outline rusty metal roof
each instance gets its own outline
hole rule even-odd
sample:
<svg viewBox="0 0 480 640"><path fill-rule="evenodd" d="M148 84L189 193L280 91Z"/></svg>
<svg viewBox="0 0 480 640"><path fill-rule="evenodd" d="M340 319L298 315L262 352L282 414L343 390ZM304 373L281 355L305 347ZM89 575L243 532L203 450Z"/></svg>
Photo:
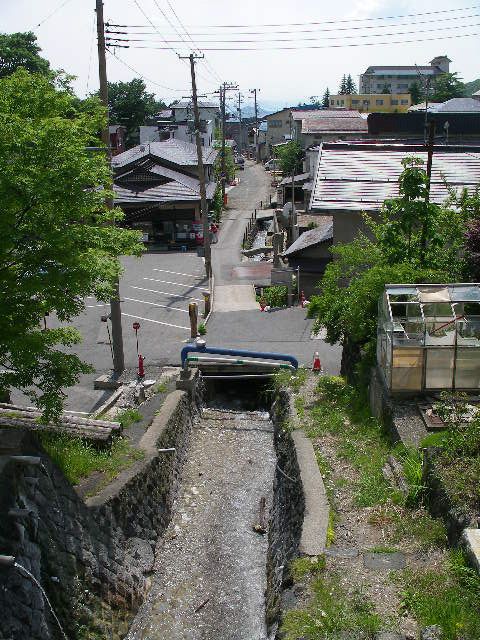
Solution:
<svg viewBox="0 0 480 640"><path fill-rule="evenodd" d="M420 157L426 165L427 155L424 146L341 143L324 143L321 148L311 199L310 208L317 211L342 210L379 210L385 199L398 197L398 180L403 168L401 161L408 156ZM444 181L451 187L458 189L465 187L472 189L480 183L480 152L455 148L453 152L443 151L435 151L433 158L431 186L431 202L442 203L449 195Z"/></svg>

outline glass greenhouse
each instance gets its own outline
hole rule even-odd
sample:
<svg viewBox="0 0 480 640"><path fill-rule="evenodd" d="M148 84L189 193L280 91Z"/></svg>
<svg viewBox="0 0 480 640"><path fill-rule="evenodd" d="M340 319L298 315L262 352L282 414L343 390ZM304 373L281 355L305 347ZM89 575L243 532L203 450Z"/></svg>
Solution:
<svg viewBox="0 0 480 640"><path fill-rule="evenodd" d="M387 285L379 304L377 339L377 361L387 389L393 392L424 392L449 389L468 390L480 390L480 285L476 283L447 284Z"/></svg>

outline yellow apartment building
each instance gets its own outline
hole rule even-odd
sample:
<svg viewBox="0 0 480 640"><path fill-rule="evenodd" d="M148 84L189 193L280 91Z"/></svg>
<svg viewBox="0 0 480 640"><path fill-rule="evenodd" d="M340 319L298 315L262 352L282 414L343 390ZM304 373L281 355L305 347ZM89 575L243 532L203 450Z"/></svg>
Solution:
<svg viewBox="0 0 480 640"><path fill-rule="evenodd" d="M403 94L342 94L330 96L330 109L336 109L357 110L361 112L406 112L412 104L411 97L409 93Z"/></svg>

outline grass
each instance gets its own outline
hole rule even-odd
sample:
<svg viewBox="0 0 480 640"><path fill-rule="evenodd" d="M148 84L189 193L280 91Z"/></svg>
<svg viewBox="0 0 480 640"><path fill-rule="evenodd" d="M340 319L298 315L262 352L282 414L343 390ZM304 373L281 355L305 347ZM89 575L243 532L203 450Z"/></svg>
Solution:
<svg viewBox="0 0 480 640"><path fill-rule="evenodd" d="M300 582L303 578L319 573L325 569L325 557L322 555L319 556L307 557L302 557L295 559L291 564L290 571L295 583Z"/></svg>
<svg viewBox="0 0 480 640"><path fill-rule="evenodd" d="M131 409L126 409L120 412L115 416L115 420L120 423L123 429L125 429L129 427L136 422L140 422L143 418L142 414L136 409L130 408Z"/></svg>
<svg viewBox="0 0 480 640"><path fill-rule="evenodd" d="M279 370L272 378L273 380L274 389L278 389L282 387L286 387L291 389L295 392L298 392L305 383L309 372L304 368L301 367L294 371L286 369Z"/></svg>
<svg viewBox="0 0 480 640"><path fill-rule="evenodd" d="M198 326L198 334L201 336L206 335L207 331L207 328L205 323L200 323Z"/></svg>
<svg viewBox="0 0 480 640"><path fill-rule="evenodd" d="M340 457L349 462L359 474L354 489L354 503L360 507L368 507L392 501L397 502L401 500L401 496L391 486L383 475L382 469L391 450L391 445L379 422L371 417L368 405L361 392L346 384L342 378L334 376L325 376L320 379L317 390L317 402L311 413L311 423L307 430L307 435L312 438L328 434L334 435L338 441L338 450Z"/></svg>
<svg viewBox="0 0 480 640"><path fill-rule="evenodd" d="M413 543L416 548L426 550L445 547L447 541L446 530L442 520L434 518L423 509L412 509L391 503L378 506L370 511L369 523L382 529L389 544L395 545L403 541Z"/></svg>
<svg viewBox="0 0 480 640"><path fill-rule="evenodd" d="M469 568L461 551L451 551L448 566L441 570L430 570L424 571L407 569L396 574L394 579L402 588L402 606L404 610L414 615L422 626L440 625L443 631L442 640L478 640L480 636L480 616L478 612L480 608L480 578L473 569Z"/></svg>
<svg viewBox="0 0 480 640"><path fill-rule="evenodd" d="M301 638L308 640L322 640L335 637L342 632L353 633L364 632L371 635L376 632L384 625L381 617L375 612L373 603L358 589L349 594L341 584L338 575L329 576L321 575L314 578L312 582L312 600L306 608L289 610L285 615L281 628L282 636L286 640L297 640Z"/></svg>
<svg viewBox="0 0 480 640"><path fill-rule="evenodd" d="M73 484L77 484L81 479L88 476L95 471L104 472L108 481L117 475L122 469L126 468L144 456L143 451L133 448L124 437L115 439L109 450L98 449L78 438L62 434L56 434L49 432L44 432L38 435L45 450L58 467L62 470L67 479Z"/></svg>

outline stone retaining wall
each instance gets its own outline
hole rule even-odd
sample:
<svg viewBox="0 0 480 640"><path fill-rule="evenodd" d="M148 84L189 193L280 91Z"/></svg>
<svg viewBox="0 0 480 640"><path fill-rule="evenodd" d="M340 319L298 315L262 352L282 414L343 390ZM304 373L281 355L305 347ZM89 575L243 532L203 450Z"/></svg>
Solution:
<svg viewBox="0 0 480 640"><path fill-rule="evenodd" d="M167 397L160 412L139 443L146 457L123 472L97 496L83 502L59 470L44 452L33 435L22 430L0 429L0 479L0 554L11 555L37 579L45 590L69 639L120 638L127 632L130 621L143 599L149 586L149 574L153 567L155 542L167 526L187 447L194 409L188 395L181 391L175 391ZM0 568L0 640L55 640L63 637L37 586L16 567ZM10 454L39 456L41 465L29 464L11 459ZM174 446L175 452L158 451Z"/></svg>
<svg viewBox="0 0 480 640"><path fill-rule="evenodd" d="M285 584L289 580L288 564L297 554L302 531L305 507L304 493L294 443L289 427L292 421L291 393L286 389L282 389L276 394L271 413L275 429L274 442L277 458L277 465L274 483L274 498L270 515L269 534L269 547L267 563L267 579L266 606L267 624L270 632L282 615L282 594Z"/></svg>

